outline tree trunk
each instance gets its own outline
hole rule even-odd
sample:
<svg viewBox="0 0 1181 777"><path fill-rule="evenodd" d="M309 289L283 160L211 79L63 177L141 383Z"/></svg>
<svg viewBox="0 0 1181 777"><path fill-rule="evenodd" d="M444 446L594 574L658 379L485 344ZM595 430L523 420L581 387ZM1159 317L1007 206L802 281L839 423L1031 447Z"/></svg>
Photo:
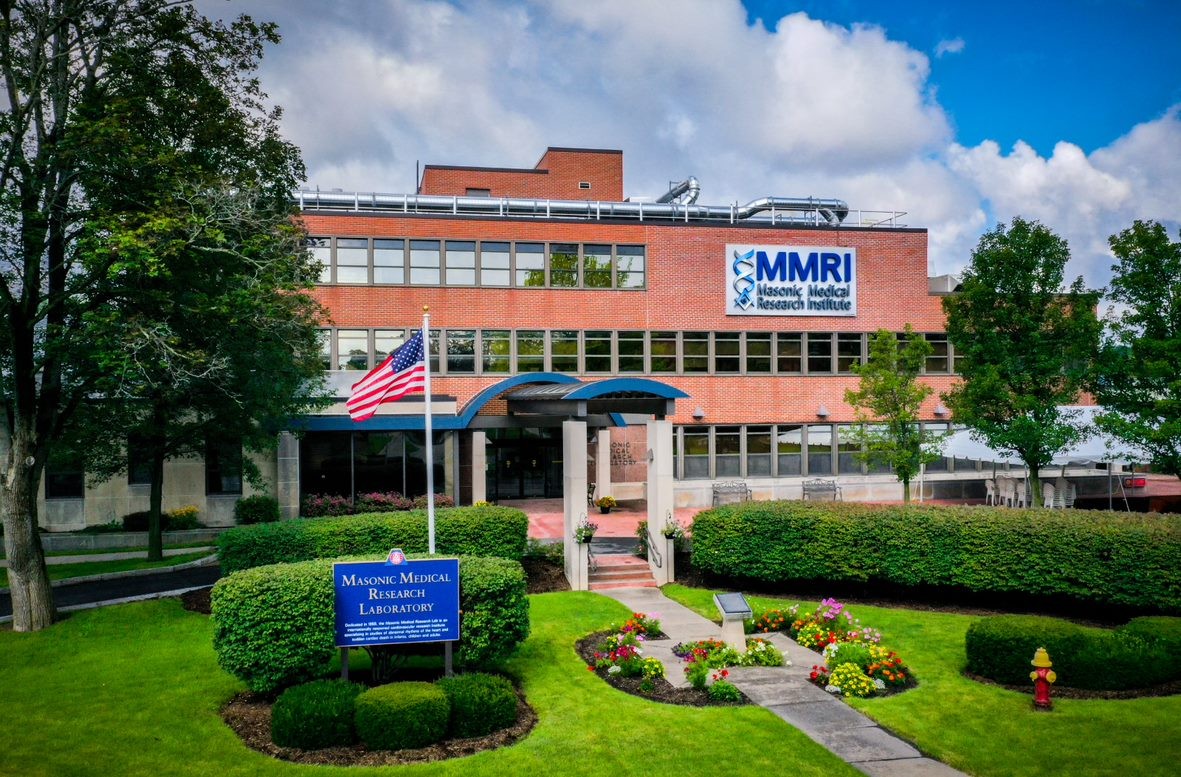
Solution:
<svg viewBox="0 0 1181 777"><path fill-rule="evenodd" d="M13 631L39 631L50 626L55 616L52 588L49 581L37 524L37 493L42 467L26 464L34 456L28 433L18 423L5 464L4 478L0 478L0 509L4 530L4 544L8 565L8 575L13 616Z"/></svg>
<svg viewBox="0 0 1181 777"><path fill-rule="evenodd" d="M163 560L162 535L162 504L163 474L165 455L165 442L161 435L153 433L150 444L152 473L150 487L148 560ZM155 402L153 408L153 430L159 430L165 428L163 416L166 411L161 402Z"/></svg>
<svg viewBox="0 0 1181 777"><path fill-rule="evenodd" d="M908 504L911 500L910 480L909 476L902 479L903 489L904 504Z"/></svg>

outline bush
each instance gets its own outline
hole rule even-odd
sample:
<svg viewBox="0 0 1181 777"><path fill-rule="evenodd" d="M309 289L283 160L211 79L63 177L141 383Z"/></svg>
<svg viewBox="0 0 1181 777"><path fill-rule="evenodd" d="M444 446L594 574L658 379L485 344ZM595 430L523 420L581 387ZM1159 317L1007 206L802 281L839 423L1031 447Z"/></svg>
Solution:
<svg viewBox="0 0 1181 777"><path fill-rule="evenodd" d="M376 492L357 495L356 512L366 513L373 512L408 511L414 506L413 500L403 496L397 492L381 493Z"/></svg>
<svg viewBox="0 0 1181 777"><path fill-rule="evenodd" d="M297 563L272 565L235 572L219 580L210 594L215 646L220 665L258 693L271 693L327 674L335 653L333 559ZM530 633L525 574L519 563L511 560L468 556L460 558L461 640L456 644L455 661L461 668L492 669L505 660Z"/></svg>
<svg viewBox="0 0 1181 777"><path fill-rule="evenodd" d="M854 664L864 672L871 663L870 650L869 645L852 642L841 642L828 645L824 651L827 669L833 670L841 664L848 663Z"/></svg>
<svg viewBox="0 0 1181 777"><path fill-rule="evenodd" d="M122 517L122 527L124 531L149 531L150 511L138 511L127 514ZM167 518L166 514L161 514L161 531L165 530L167 525Z"/></svg>
<svg viewBox="0 0 1181 777"><path fill-rule="evenodd" d="M272 523L280 520L280 510L278 500L272 496L260 494L241 498L235 504L234 511L235 523L240 524L249 524Z"/></svg>
<svg viewBox="0 0 1181 777"><path fill-rule="evenodd" d="M199 508L194 505L187 505L167 512L167 526L170 531L191 530L201 528L201 524L198 519L199 513Z"/></svg>
<svg viewBox="0 0 1181 777"><path fill-rule="evenodd" d="M272 740L279 746L312 749L352 745L356 740L354 721L354 702L365 687L340 679L315 681L290 688L279 696L272 708L271 728Z"/></svg>
<svg viewBox="0 0 1181 777"><path fill-rule="evenodd" d="M391 548L400 547L407 553L425 553L428 548L428 529L426 512L372 514L337 518L302 519L236 527L220 534L217 541L219 559L223 573L269 564L370 553L375 559L384 557ZM497 507L462 507L437 511L436 520L436 551L445 555L494 556L520 560L525 550L528 525L526 513L516 509Z"/></svg>
<svg viewBox="0 0 1181 777"><path fill-rule="evenodd" d="M1181 678L1181 656L1178 652L1177 636L1181 633L1181 618L1139 618L1114 631L1081 627L1058 619L1029 616L994 616L975 621L967 630L966 645L969 671L1002 683L1020 685L1029 684L1030 661L1038 647L1046 647L1061 686L1093 690L1120 690L1149 687Z"/></svg>
<svg viewBox="0 0 1181 777"><path fill-rule="evenodd" d="M505 677L480 673L469 673L439 680L437 684L445 693L450 704L450 719L447 734L452 737L465 738L481 736L513 725L517 717L518 698L512 685Z"/></svg>
<svg viewBox="0 0 1181 777"><path fill-rule="evenodd" d="M393 750L424 747L440 741L446 736L450 714L449 699L442 689L432 684L423 682L399 682L376 687L366 691L357 697L355 705L355 723L358 736L370 749Z"/></svg>
<svg viewBox="0 0 1181 777"><path fill-rule="evenodd" d="M1074 510L1014 510L1001 508L924 505L782 502L745 502L700 512L693 523L693 566L707 573L782 585L797 581L885 582L907 586L950 587L982 592L1018 592L1174 612L1181 611L1181 516Z"/></svg>
<svg viewBox="0 0 1181 777"><path fill-rule="evenodd" d="M310 494L304 497L301 503L300 515L305 517L342 516L353 514L354 510L352 502L346 496Z"/></svg>

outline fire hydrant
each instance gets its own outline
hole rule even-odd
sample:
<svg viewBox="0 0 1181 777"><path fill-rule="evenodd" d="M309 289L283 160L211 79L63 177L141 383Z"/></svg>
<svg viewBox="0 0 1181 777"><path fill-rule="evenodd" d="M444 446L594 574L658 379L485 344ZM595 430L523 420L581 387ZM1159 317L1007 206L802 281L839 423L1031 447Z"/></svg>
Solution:
<svg viewBox="0 0 1181 777"><path fill-rule="evenodd" d="M1051 669L1052 663L1045 648L1040 646L1036 651L1031 663L1037 669L1029 674L1035 688L1034 699L1034 709L1039 710L1052 710L1052 704L1050 696L1051 684L1056 681L1056 673Z"/></svg>

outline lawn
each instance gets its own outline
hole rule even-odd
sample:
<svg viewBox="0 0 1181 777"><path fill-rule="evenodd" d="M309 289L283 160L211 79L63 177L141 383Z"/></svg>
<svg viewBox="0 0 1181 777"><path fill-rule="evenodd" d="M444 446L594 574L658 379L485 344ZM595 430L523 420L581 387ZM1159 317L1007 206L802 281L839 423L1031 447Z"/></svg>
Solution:
<svg viewBox="0 0 1181 777"><path fill-rule="evenodd" d="M966 615L865 606L847 602L846 608L865 625L882 630L883 644L897 651L920 680L919 688L888 698L851 700L850 704L907 740L915 742L924 753L974 775L1096 775L1119 774L1155 775L1176 774L1181 757L1181 696L1117 700L1086 700L1056 699L1052 713L1033 712L1030 695L975 682L961 675L966 661L963 636L974 617ZM708 618L717 618L711 591L666 585L664 593ZM790 606L792 601L749 597L755 609Z"/></svg>
<svg viewBox="0 0 1181 777"><path fill-rule="evenodd" d="M558 593L530 596L533 633L508 666L539 715L538 726L517 745L457 760L415 766L349 769L300 766L274 760L245 748L220 720L217 709L243 685L218 668L211 644L212 627L207 617L184 611L177 600L164 600L79 612L47 631L26 635L0 630L0 719L7 721L0 756L0 774L41 775L250 775L349 774L468 775L561 774L565 775L642 774L678 776L760 773L834 777L859 773L762 708L689 708L660 705L615 691L585 669L572 647L579 637L626 618L628 612L616 602L590 593Z"/></svg>
<svg viewBox="0 0 1181 777"><path fill-rule="evenodd" d="M47 565L47 571L51 581L86 576L143 569L149 569L174 566L209 556L211 552L205 551L168 557L158 561L150 561L140 558ZM0 569L0 587L8 587L7 569Z"/></svg>

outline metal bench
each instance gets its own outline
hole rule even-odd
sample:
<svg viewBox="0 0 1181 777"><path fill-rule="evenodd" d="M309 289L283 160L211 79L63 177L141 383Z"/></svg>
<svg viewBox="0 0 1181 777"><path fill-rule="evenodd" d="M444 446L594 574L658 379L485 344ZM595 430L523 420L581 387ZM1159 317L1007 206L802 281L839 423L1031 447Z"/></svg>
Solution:
<svg viewBox="0 0 1181 777"><path fill-rule="evenodd" d="M744 481L724 481L713 484L713 499L712 504L715 506L742 502L751 500L752 492Z"/></svg>
<svg viewBox="0 0 1181 777"><path fill-rule="evenodd" d="M835 480L814 479L803 481L803 500L808 501L834 501L843 500L841 490Z"/></svg>

